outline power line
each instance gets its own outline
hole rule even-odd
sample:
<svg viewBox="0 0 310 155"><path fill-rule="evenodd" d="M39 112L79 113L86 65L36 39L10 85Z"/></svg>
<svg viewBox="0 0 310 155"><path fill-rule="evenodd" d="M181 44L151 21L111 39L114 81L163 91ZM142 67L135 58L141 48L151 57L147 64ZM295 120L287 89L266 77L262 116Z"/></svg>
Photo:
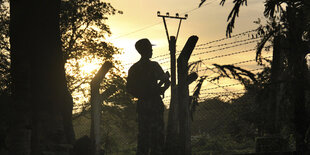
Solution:
<svg viewBox="0 0 310 155"><path fill-rule="evenodd" d="M161 22L156 22L158 23L155 23L151 25L146 26L136 30L123 34L120 35L112 39L117 39L122 37L127 36L131 34L139 32L144 30L155 26L159 24L161 24ZM184 14L185 14L196 10L200 8L195 8L193 9L192 9L188 11L181 13ZM214 2L215 1L217 0L213 0L212 2L207 3L201 7L206 6Z"/></svg>
<svg viewBox="0 0 310 155"><path fill-rule="evenodd" d="M201 6L185 12L183 13L189 13L199 9L202 7L209 5L216 1L217 0L213 0L213 1L207 3Z"/></svg>
<svg viewBox="0 0 310 155"><path fill-rule="evenodd" d="M155 23L151 25L146 26L142 28L135 30L131 32L120 35L112 39L117 39L122 37L127 36L131 34L139 32L152 27L157 25L161 23L162 22L158 22L156 23Z"/></svg>

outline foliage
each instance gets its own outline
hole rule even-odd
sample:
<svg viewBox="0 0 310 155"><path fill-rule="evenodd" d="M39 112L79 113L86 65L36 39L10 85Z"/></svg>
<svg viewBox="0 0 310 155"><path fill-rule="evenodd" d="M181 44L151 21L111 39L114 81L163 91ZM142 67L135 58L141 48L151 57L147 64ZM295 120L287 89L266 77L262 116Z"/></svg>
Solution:
<svg viewBox="0 0 310 155"><path fill-rule="evenodd" d="M299 18L303 18L303 20L299 19L295 21L302 21L303 24L297 24L300 26L305 28L302 30L306 30L308 38L310 34L308 33L309 31L310 17L310 12L309 10L310 6L309 1L301 0L293 0L295 1L287 0L266 0L265 3L265 7L264 14L266 18L274 19L277 18L287 18L287 9L283 8L285 6L291 6L296 8L297 12L295 17ZM226 31L226 36L230 36L234 27L236 17L238 17L240 9L243 5L247 6L247 0L233 0L234 5L227 19L228 23ZM224 6L226 0L221 0L220 5ZM201 0L201 3L199 4L199 8L204 2L205 4L205 0Z"/></svg>
<svg viewBox="0 0 310 155"><path fill-rule="evenodd" d="M87 129L82 130L76 129L77 136L85 133L85 131L89 132L90 124L84 123L79 125L77 121L81 120L82 116L89 117L89 101L86 99L89 97L89 84L96 70L90 74L81 74L81 68L85 62L92 63L97 61L98 69L103 62L108 60L113 62L114 68L109 72L108 77L101 83L101 92L105 91L112 95L105 96L105 104L102 102L103 111L104 115L103 120L110 123L104 124L104 128L109 128L113 132L121 123L122 134L127 136L131 139L135 138L136 124L135 119L135 104L133 104L132 99L125 91L125 80L124 73L120 71L120 62L116 61L113 56L122 52L110 43L105 41L106 36L111 35L109 26L105 24L108 15L112 15L123 12L117 10L109 3L98 0L85 1L81 0L61 0L60 25L62 49L64 53L64 59L66 63L66 75L68 86L76 101L82 101L83 98L86 98L83 103L83 108L76 105L77 110L82 110L81 114L75 113L74 126L82 126ZM0 90L0 95L4 93L9 94L10 72L9 68L10 64L9 23L9 15L8 0L5 0L0 3L0 53ZM7 113L1 113L1 121L6 119L6 115L2 115ZM1 96L1 104L6 104L5 100ZM102 142L106 142L110 138L103 136L105 138ZM118 139L113 141L119 143ZM82 96L76 96L76 94L80 95L81 92ZM1 131L6 130L4 127ZM7 123L4 121L1 123Z"/></svg>
<svg viewBox="0 0 310 155"><path fill-rule="evenodd" d="M223 135L216 136L212 136L204 135L196 137L192 139L193 143L192 149L192 153L196 155L205 155L209 154L216 155L223 155L238 154L254 152L253 145L254 147L254 140L250 139L246 139L248 140L241 142L243 143L236 142L231 136L227 134L223 134Z"/></svg>
<svg viewBox="0 0 310 155"><path fill-rule="evenodd" d="M226 35L230 37L234 27L236 17L240 16L239 15L240 7L244 5L247 5L247 0L234 0L233 3L234 3L234 7L233 8L229 14L227 19L228 23L226 31ZM227 0L221 0L220 5L224 6L224 5L226 1ZM206 0L201 0L201 4L200 2L199 7L203 4Z"/></svg>
<svg viewBox="0 0 310 155"><path fill-rule="evenodd" d="M198 101L199 97L203 82L205 81L206 77L207 76L202 76L198 81L197 85L195 86L193 95L191 96L190 97L190 115L192 122L193 120L193 116L196 110L196 108L198 105Z"/></svg>
<svg viewBox="0 0 310 155"><path fill-rule="evenodd" d="M82 61L87 61L89 62L96 58L101 64L104 61L113 59L113 55L120 54L120 51L110 43L104 41L104 37L111 34L109 27L105 24L105 20L108 20L107 16L122 12L117 10L109 3L103 2L99 0L86 1L80 0L63 0L61 3L60 24L62 47L64 54L64 60L66 61L67 81L71 91L84 91L80 86L91 81L92 75L88 75L85 77L78 77L80 71L81 73L81 65ZM8 0L5 0L0 3L0 30L1 34L0 39L0 71L1 75L0 82L1 90L8 90L10 81L9 76L10 57L9 30L9 9ZM119 69L114 69L111 75L117 75L116 79L123 73L119 73ZM119 62L114 60L113 62L115 66L119 66Z"/></svg>
<svg viewBox="0 0 310 155"><path fill-rule="evenodd" d="M62 36L63 50L65 54L65 60L72 58L78 59L84 56L91 54L107 59L111 59L113 55L118 53L119 51L114 47L110 44L103 41L106 35L110 35L111 33L109 27L105 24L105 20L108 20L107 15L115 14L117 10L114 9L110 3L103 2L99 0L86 1L80 0L71 0L67 1L62 1L60 17L60 28Z"/></svg>
<svg viewBox="0 0 310 155"><path fill-rule="evenodd" d="M220 71L217 71L221 74L219 76L211 80L217 80L222 77L232 78L238 80L244 84L245 84L250 80L255 83L256 81L255 75L251 72L236 66L232 65L224 65L212 64ZM229 72L229 73L227 72L228 70Z"/></svg>
<svg viewBox="0 0 310 155"><path fill-rule="evenodd" d="M306 67L305 58L306 54L309 53L310 37L310 12L309 10L310 2L306 0L265 0L265 7L264 14L267 20L267 24L258 26L258 35L262 35L262 39L257 48L256 58L259 63L261 63L261 52L267 42L273 42L274 54L285 56L279 61L277 65L273 65L273 71L270 83L269 85L260 86L263 93L258 98L262 101L256 101L259 103L269 102L269 110L277 114L270 114L270 119L273 119L274 123L268 125L265 118L265 126L271 126L270 131L279 133L276 128L280 126L289 130L294 130L297 151L309 151L305 142L306 131L309 130L309 110L306 110L307 104L307 93L306 88L309 83L308 75ZM242 4L246 4L247 0L234 0L235 5L228 17L229 21L225 35L230 36L234 27L235 17L237 17ZM226 0L222 0L221 2L222 6ZM279 56L274 56L274 59L279 59ZM201 0L201 4L205 2L205 0ZM279 66L282 67L280 72ZM292 120L294 120L293 124L292 128ZM277 105L281 103L281 106Z"/></svg>
<svg viewBox="0 0 310 155"><path fill-rule="evenodd" d="M118 154L126 152L129 154L136 147L137 127L137 123L134 118L135 118L135 106L132 104L134 106L130 107L122 108L104 105L103 105L101 122L102 121L101 127L102 145L102 149L105 153L110 154ZM90 112L88 109L82 116L76 117L73 121L76 134L77 138L79 138L85 135L89 135L90 131L90 123L91 121L90 116Z"/></svg>
<svg viewBox="0 0 310 155"><path fill-rule="evenodd" d="M105 42L105 37L111 34L109 26L105 24L105 20L108 20L107 15L112 15L118 12L121 13L121 11L117 11L110 3L103 2L99 0L87 1L79 0L75 1L72 0L68 1L62 1L60 17L60 28L62 36L62 49L64 52L64 58L66 61L66 65L67 79L70 90L73 94L77 94L81 97L74 97L74 101L80 101L85 98L89 98L89 84L96 70L91 73L83 73L81 69L85 63L96 63L99 69L101 64L106 60L112 61L115 67L119 65L119 63L113 59L113 55L120 54L120 51L110 43ZM111 71L111 75L120 75L119 70L115 69ZM88 102L87 99L83 102Z"/></svg>
<svg viewBox="0 0 310 155"><path fill-rule="evenodd" d="M196 109L195 117L192 123L192 129L193 137L192 141L193 153L198 154L221 154L244 153L254 152L255 137L260 136L263 134L265 128L266 122L270 121L266 112L267 110L266 99L268 100L270 81L270 68L267 67L261 72L255 75L255 82L249 82L249 78L243 77L243 83L246 90L244 94L238 98L226 100L224 99L234 95L233 92L221 95L217 98L210 98L199 103ZM229 76L231 78L235 77L238 80L238 76ZM222 76L228 76L228 72ZM226 69L225 67L220 69ZM240 76L245 76L241 74ZM291 134L289 133L285 135Z"/></svg>
<svg viewBox="0 0 310 155"><path fill-rule="evenodd" d="M9 38L9 17L8 0L3 0L5 1L0 2L0 94L9 94L10 92L10 75L9 71L10 67L10 57L9 53L10 49Z"/></svg>
<svg viewBox="0 0 310 155"><path fill-rule="evenodd" d="M9 53L10 49L9 39L9 17L8 0L4 0L0 2L0 107L1 105L0 114L0 152L2 153L6 152L3 150L7 149L5 142L6 137L8 133L9 120L10 114L10 89L11 85L10 72L10 57Z"/></svg>
<svg viewBox="0 0 310 155"><path fill-rule="evenodd" d="M111 34L109 26L105 24L108 15L112 15L123 12L117 10L109 3L98 0L87 1L79 0L72 0L70 1L62 1L62 10L60 15L61 23L60 23L62 35L63 50L65 54L68 84L71 91L76 102L77 113L74 114L74 122L77 122L85 116L89 118L90 106L89 102L90 92L90 82L96 72L96 68L92 73L87 73L81 74L83 65L86 63L96 63L98 70L103 61L110 61L113 63L113 67L106 76L101 83L100 92L105 101L102 104L102 146L105 153L111 153L122 150L129 149L131 145L135 144L136 138L136 109L131 96L125 92L125 88L126 80L123 72L121 70L120 62L116 61L113 56L122 52L110 43L106 42L105 38ZM79 124L82 129L84 124ZM80 129L76 128L78 134Z"/></svg>
<svg viewBox="0 0 310 155"><path fill-rule="evenodd" d="M248 97L242 97L238 99L231 101L224 101L217 97L208 99L198 104L195 115L196 116L192 124L192 146L193 154L222 154L245 153L254 152L254 141L256 133L255 127L248 121L242 116L251 113L244 107L251 107L256 96L250 95L245 95ZM227 97L232 94L227 94L226 98Z"/></svg>

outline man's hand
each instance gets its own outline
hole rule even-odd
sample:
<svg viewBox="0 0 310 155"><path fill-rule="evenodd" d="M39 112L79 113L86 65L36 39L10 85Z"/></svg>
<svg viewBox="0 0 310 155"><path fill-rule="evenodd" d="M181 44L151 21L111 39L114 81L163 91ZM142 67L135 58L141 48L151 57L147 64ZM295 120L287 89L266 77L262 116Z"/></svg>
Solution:
<svg viewBox="0 0 310 155"><path fill-rule="evenodd" d="M160 90L159 91L160 95L163 95L165 92L169 87L171 83L169 79L170 77L170 75L168 71L167 71L165 75L163 75L165 76L161 78L163 79L159 82L158 86L159 84ZM162 88L163 83L164 85Z"/></svg>

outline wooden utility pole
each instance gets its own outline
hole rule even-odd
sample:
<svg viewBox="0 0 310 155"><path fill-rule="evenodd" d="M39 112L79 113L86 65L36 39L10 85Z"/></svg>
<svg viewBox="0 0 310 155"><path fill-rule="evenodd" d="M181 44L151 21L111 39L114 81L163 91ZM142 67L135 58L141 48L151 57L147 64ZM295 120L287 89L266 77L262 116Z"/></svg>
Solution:
<svg viewBox="0 0 310 155"><path fill-rule="evenodd" d="M171 78L171 98L170 102L168 119L167 132L165 148L166 154L177 154L177 147L178 147L176 142L177 140L179 131L178 130L178 111L177 113L178 107L177 95L176 78L176 55L175 57L176 51L176 43L178 36L182 20L188 19L187 18L187 14L183 17L179 17L179 13L174 16L170 16L168 12L166 15L160 15L160 13L158 10L157 14L159 18L160 16L163 20L164 25L167 38L169 44L170 58ZM176 37L174 36L169 36L168 30L165 18L169 18L180 19Z"/></svg>
<svg viewBox="0 0 310 155"><path fill-rule="evenodd" d="M101 104L103 100L99 92L100 84L106 74L112 66L112 63L110 62L105 62L94 77L91 82L91 131L90 135L92 140L92 155L99 155L100 153L100 140L101 138L100 133L100 129L101 109Z"/></svg>

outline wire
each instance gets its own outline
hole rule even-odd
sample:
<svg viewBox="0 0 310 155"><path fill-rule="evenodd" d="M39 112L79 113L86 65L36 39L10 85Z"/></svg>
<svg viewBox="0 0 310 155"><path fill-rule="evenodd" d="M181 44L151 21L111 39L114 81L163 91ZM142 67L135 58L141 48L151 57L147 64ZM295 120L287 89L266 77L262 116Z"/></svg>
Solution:
<svg viewBox="0 0 310 155"><path fill-rule="evenodd" d="M217 45L209 46L202 48L195 48L195 50L199 50L211 48L224 46L234 44L248 41L253 40L255 40L259 38L259 39L263 37L258 37L256 38L251 38L243 40L236 41L228 43L221 44Z"/></svg>
<svg viewBox="0 0 310 155"><path fill-rule="evenodd" d="M252 43L257 42L257 39L256 41L252 41L239 44L235 45L222 48L209 51L206 51L198 53L193 54L190 56L195 56L204 54L213 53L215 52L224 50L240 46ZM162 62L159 63L162 64L167 63L171 61L169 60ZM159 59L161 60L165 60L169 58L162 58L164 59Z"/></svg>
<svg viewBox="0 0 310 155"><path fill-rule="evenodd" d="M206 43L200 44L199 43L196 47L204 46L209 44L221 41L228 39L229 39L243 35L245 35L252 32L257 31L257 29L254 29L247 31L230 36L232 37L227 37L211 41Z"/></svg>
<svg viewBox="0 0 310 155"><path fill-rule="evenodd" d="M219 87L215 87L203 89L199 90L201 91L214 90L215 89L229 87L243 84L241 83L233 83L235 84L222 85Z"/></svg>
<svg viewBox="0 0 310 155"><path fill-rule="evenodd" d="M249 59L251 60L247 60L234 63L228 64L225 65L238 65L251 62L256 61L256 59ZM204 71L207 70L214 69L215 67L211 68L209 68L198 70L198 72ZM264 59L269 58L273 56L268 56L263 58L266 58ZM168 69L165 69L165 71L168 70L166 71L170 70L170 68L166 68ZM200 61L194 61L196 62L191 62L193 63L198 62ZM253 69L256 70L258 69Z"/></svg>
<svg viewBox="0 0 310 155"><path fill-rule="evenodd" d="M246 43L238 44L233 46L229 46L224 48L217 49L209 51L201 52L190 55L193 56L204 54L210 53L223 50L231 48L240 46L248 44L255 42L257 42L259 41L255 39L259 39L257 38L250 38L252 39L247 39L239 41L237 41L229 43L222 44L214 46L210 46L203 48L195 48L195 50L198 50L211 48L216 47L220 47L228 45L230 45L238 43L244 42ZM167 56L171 55L168 53L166 54L160 55L153 58L154 59L166 56ZM171 57L167 57L157 60L158 61L166 60L170 58ZM249 40L255 40L257 41L251 41ZM166 62L162 62L165 63L170 62L168 61ZM179 53L181 52L177 52L177 54ZM249 41L251 42L245 42L248 41Z"/></svg>
<svg viewBox="0 0 310 155"><path fill-rule="evenodd" d="M199 60L201 61L205 61L219 58L230 56L240 54L249 52L257 50L255 48L253 49L251 49L240 51L227 54L216 56L203 59Z"/></svg>
<svg viewBox="0 0 310 155"><path fill-rule="evenodd" d="M136 30L123 34L120 35L112 39L116 39L126 36L131 35L131 34L139 32L152 27L156 26L157 25L162 23L160 22L156 22L158 23L155 23L151 25L146 26ZM185 12L184 12L180 14L185 14L196 10L200 8L201 8L200 6L199 8L195 8ZM215 1L217 0L213 0L212 2L207 3L204 5L202 7L205 6L206 6L214 2ZM167 20L169 20L168 18Z"/></svg>
<svg viewBox="0 0 310 155"><path fill-rule="evenodd" d="M201 52L192 54L192 56L194 56L204 54L211 53L224 50L231 48L237 47L240 46L249 44L254 43L259 41L257 40L253 40L255 41L251 41L238 44L230 46L229 46L222 48L212 50L208 51Z"/></svg>
<svg viewBox="0 0 310 155"><path fill-rule="evenodd" d="M210 92L200 93L199 97L200 96L199 98L203 98L207 96L203 96L201 97L200 95L207 95L205 94L212 95L210 94L215 95L221 95L226 94L224 95L233 94L243 94L245 93L240 91L245 91L243 89L241 90L232 91L218 92ZM162 100L165 101L170 100L171 96L169 95L170 96L164 96L166 97ZM192 91L191 93L193 93Z"/></svg>
<svg viewBox="0 0 310 155"><path fill-rule="evenodd" d="M249 70L250 72L262 70L265 68L259 68L255 69ZM216 78L217 77L212 76L214 77L207 77L206 80L208 80ZM206 76L206 74L205 74L201 76ZM198 70L198 72L199 72L199 71ZM230 75L231 75L231 74L230 73Z"/></svg>
<svg viewBox="0 0 310 155"><path fill-rule="evenodd" d="M211 53L224 50L231 48L232 48L236 47L253 43L258 41L261 37L257 38L253 38L237 41L229 43L219 44L221 45L210 46L202 48L196 48L194 49L199 50L206 49L216 47L220 47L228 45L233 45L234 46L230 46L222 48L212 50L208 51L201 52L192 54L192 56L195 56L205 54ZM171 57L166 57L170 55L170 53L166 53L166 54L159 55L155 57L152 58L152 60L163 57L164 57L166 58L163 58L156 61L161 61L169 59ZM134 64L135 63L128 63L126 64L123 65L126 66ZM166 62L161 62L160 64L168 63L170 61L164 61ZM241 34L252 31L254 30L249 30L251 31L247 31L239 34ZM234 45L232 44L237 44L235 43L239 43L241 44ZM179 52L181 51L177 52L175 53L177 54L181 53ZM250 41L250 40L254 40L255 41ZM197 47L200 45L196 46ZM215 41L217 41L216 39ZM203 45L202 43L201 45ZM247 42L248 41L250 42Z"/></svg>
<svg viewBox="0 0 310 155"><path fill-rule="evenodd" d="M162 22L160 22L150 25L144 27L133 31L131 32L120 35L112 39L117 39L122 37L127 36L131 34L139 32L152 27L157 25L161 23Z"/></svg>
<svg viewBox="0 0 310 155"><path fill-rule="evenodd" d="M232 91L218 92L212 92L204 93L200 93L200 95L205 95L206 94L210 95L211 93L213 95L222 94L220 95L225 94L243 94L245 93L240 91L245 91L243 89L241 90L236 91ZM198 98L202 98L204 97L200 97Z"/></svg>
<svg viewBox="0 0 310 155"><path fill-rule="evenodd" d="M207 3L201 6L190 10L182 13L184 13L184 14L192 12L201 8L202 7L209 5L216 1L217 0L213 0L213 1Z"/></svg>

